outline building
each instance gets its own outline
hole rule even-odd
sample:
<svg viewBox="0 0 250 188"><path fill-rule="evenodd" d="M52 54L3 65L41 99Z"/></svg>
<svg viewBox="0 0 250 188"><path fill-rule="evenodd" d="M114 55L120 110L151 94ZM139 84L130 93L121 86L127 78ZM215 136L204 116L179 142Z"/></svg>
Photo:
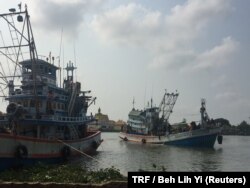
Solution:
<svg viewBox="0 0 250 188"><path fill-rule="evenodd" d="M120 120L116 121L112 120L109 119L108 115L101 113L101 109L99 107L98 111L99 112L94 115L96 116L94 116L97 121L95 122L93 122L88 126L89 130L100 130L106 132L117 132L121 131L121 127L125 125L126 123L124 121Z"/></svg>

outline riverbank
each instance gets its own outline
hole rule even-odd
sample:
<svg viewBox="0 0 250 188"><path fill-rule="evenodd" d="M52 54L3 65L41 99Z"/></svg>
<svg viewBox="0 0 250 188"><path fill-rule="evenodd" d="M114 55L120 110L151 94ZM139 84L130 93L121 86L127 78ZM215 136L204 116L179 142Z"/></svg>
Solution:
<svg viewBox="0 0 250 188"><path fill-rule="evenodd" d="M86 185L92 185L92 187L111 187L115 184L123 184L127 182L127 178L122 175L121 174L118 169L113 168L115 167L100 169L97 171L93 171L87 170L78 165L67 164L59 165L47 165L39 164L33 167L27 168L12 169L4 171L0 173L0 186L7 187L19 187L17 186L23 187L25 184L25 187L86 187ZM26 183L19 183L24 182Z"/></svg>
<svg viewBox="0 0 250 188"><path fill-rule="evenodd" d="M66 183L42 183L36 182L30 183L32 182L27 183L19 182L8 182L0 183L0 187L7 188L46 188L127 188L127 186L128 186L126 181L113 181L115 182L110 182L99 184L86 184L70 183L64 184Z"/></svg>

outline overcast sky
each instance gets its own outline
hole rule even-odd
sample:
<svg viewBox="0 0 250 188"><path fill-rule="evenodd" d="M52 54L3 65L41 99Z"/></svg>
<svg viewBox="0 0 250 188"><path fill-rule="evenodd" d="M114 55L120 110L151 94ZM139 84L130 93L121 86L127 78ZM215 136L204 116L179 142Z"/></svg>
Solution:
<svg viewBox="0 0 250 188"><path fill-rule="evenodd" d="M103 113L109 115L110 119L116 120L121 119L126 121L128 114L132 107L133 98L135 98L135 108L143 110L152 96L154 105L158 106L166 89L169 93L177 90L180 94L169 122L178 122L185 118L189 121L200 119L199 112L201 98L206 98L207 112L211 118L226 118L233 124L238 124L243 120L250 121L250 73L250 36L250 0L177 0L173 1L167 0L44 0L29 1L22 1L23 4L27 3L33 28L38 54L48 56L50 51L54 57L59 56L60 48L60 40L62 35L61 57L65 63L70 60L77 65L77 80L82 82L82 88L86 90L92 90L92 95L97 97L96 104L89 109L94 115L100 106ZM20 1L13 0L1 2L0 13L6 12L9 8L16 7Z"/></svg>

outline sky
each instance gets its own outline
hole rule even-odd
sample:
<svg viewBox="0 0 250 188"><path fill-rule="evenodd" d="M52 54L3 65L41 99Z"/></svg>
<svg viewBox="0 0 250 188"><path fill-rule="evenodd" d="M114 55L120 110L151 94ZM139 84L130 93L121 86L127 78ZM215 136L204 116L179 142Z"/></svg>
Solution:
<svg viewBox="0 0 250 188"><path fill-rule="evenodd" d="M179 122L184 118L188 121L200 120L199 110L202 97L206 99L207 112L211 118L224 118L229 120L231 124L237 125L244 120L250 122L250 65L249 61L250 57L250 14L249 10L250 1L244 0L151 0L32 0L22 1L22 5L27 4L33 29L38 55L48 56L50 52L54 56L63 58L63 66L70 60L77 66L76 79L82 83L82 90L92 90L92 96L97 97L96 103L90 107L88 113L96 114L99 106L103 114L108 114L109 118L116 121L120 119L127 121L128 115L133 106L132 101L135 100L135 109L144 109L152 97L154 106L159 106L165 91L172 92L178 91L179 95L170 118L170 123ZM1 0L0 12L5 13L10 8L16 7L20 0L5 1ZM4 30L3 26L0 25L0 30Z"/></svg>

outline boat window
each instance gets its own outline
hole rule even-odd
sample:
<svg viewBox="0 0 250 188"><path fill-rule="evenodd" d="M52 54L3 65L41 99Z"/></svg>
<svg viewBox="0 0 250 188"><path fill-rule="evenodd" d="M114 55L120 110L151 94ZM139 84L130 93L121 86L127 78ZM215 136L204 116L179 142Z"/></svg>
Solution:
<svg viewBox="0 0 250 188"><path fill-rule="evenodd" d="M28 107L28 101L26 100L23 101L23 106L26 107Z"/></svg>
<svg viewBox="0 0 250 188"><path fill-rule="evenodd" d="M51 72L51 73L53 76L56 75L56 70L54 68Z"/></svg>
<svg viewBox="0 0 250 188"><path fill-rule="evenodd" d="M22 69L23 74L24 73L28 72L27 71L27 70L24 66Z"/></svg>
<svg viewBox="0 0 250 188"><path fill-rule="evenodd" d="M38 106L41 107L42 107L42 102L40 101L38 101Z"/></svg>
<svg viewBox="0 0 250 188"><path fill-rule="evenodd" d="M34 100L30 100L30 107L35 107L35 101Z"/></svg>
<svg viewBox="0 0 250 188"><path fill-rule="evenodd" d="M28 65L24 68L26 68L26 72L30 73L31 71L32 73L32 69L31 65Z"/></svg>
<svg viewBox="0 0 250 188"><path fill-rule="evenodd" d="M48 69L48 74L51 75L52 73L51 69Z"/></svg>
<svg viewBox="0 0 250 188"><path fill-rule="evenodd" d="M59 126L58 125L57 130L62 131L64 131L64 127L63 126Z"/></svg>
<svg viewBox="0 0 250 188"><path fill-rule="evenodd" d="M42 65L40 65L40 69L43 74L43 70L44 70Z"/></svg>

